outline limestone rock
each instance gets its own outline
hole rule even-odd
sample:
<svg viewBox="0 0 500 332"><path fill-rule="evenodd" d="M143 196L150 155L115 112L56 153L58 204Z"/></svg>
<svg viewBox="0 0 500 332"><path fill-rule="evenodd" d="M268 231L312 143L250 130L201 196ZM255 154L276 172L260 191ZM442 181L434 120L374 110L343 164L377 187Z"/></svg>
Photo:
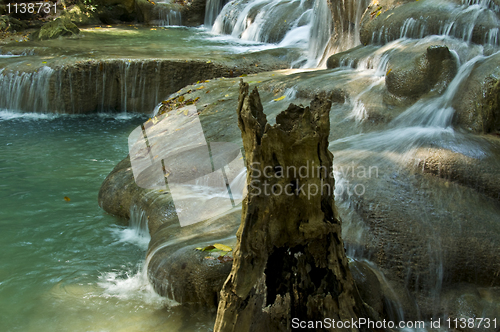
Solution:
<svg viewBox="0 0 500 332"><path fill-rule="evenodd" d="M334 178L326 173L312 174L320 167L331 169L333 157L328 148L330 100L323 95L312 102L311 107L303 108L292 104L276 118L276 125L269 126L256 88L249 94L248 84L241 83L238 104L238 124L241 129L246 158L248 173L249 192L243 203L242 222L238 231L233 267L222 291L214 331L287 331L291 329L291 318L321 320L325 317L344 320L357 319L360 312L355 299L358 295L348 265L341 236L341 223L334 205L333 189L335 184ZM308 173L302 176L288 172L291 167L307 169ZM266 182L269 190L282 190L281 194L266 193ZM265 176L264 170L271 168L270 175ZM323 190L312 193L314 186Z"/></svg>
<svg viewBox="0 0 500 332"><path fill-rule="evenodd" d="M453 120L454 125L459 126L467 130L477 133L486 133L500 131L500 68L497 66L500 61L500 55L497 54L492 56L485 61L477 64L468 78L463 81L457 93L452 105L456 111Z"/></svg>
<svg viewBox="0 0 500 332"><path fill-rule="evenodd" d="M376 47L372 46L364 46L360 45L358 46L343 52L337 53L329 57L327 61L327 68L330 69L336 68L342 66L348 66L356 69L359 60L372 54Z"/></svg>
<svg viewBox="0 0 500 332"><path fill-rule="evenodd" d="M58 18L53 21L47 23L42 26L40 30L34 33L33 37L40 40L53 39L57 38L61 36L65 36L65 37L77 35L80 31L78 27L72 22L67 18Z"/></svg>
<svg viewBox="0 0 500 332"><path fill-rule="evenodd" d="M386 85L388 92L398 97L402 97L417 98L432 90L437 92L442 93L456 74L458 67L457 61L451 54L448 47L436 45L428 47L424 54L416 54L404 52L390 59L388 67L390 69L386 75Z"/></svg>

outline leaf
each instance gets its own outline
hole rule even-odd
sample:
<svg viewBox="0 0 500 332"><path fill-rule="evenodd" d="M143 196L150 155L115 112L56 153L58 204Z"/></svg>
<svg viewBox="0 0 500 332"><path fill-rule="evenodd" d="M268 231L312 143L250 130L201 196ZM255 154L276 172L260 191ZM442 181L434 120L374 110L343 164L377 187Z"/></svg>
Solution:
<svg viewBox="0 0 500 332"><path fill-rule="evenodd" d="M201 250L204 251L208 251L216 248L214 247L216 246L210 245L205 247Z"/></svg>
<svg viewBox="0 0 500 332"><path fill-rule="evenodd" d="M205 63L211 63L211 60L209 60Z"/></svg>
<svg viewBox="0 0 500 332"><path fill-rule="evenodd" d="M376 17L378 17L382 12L380 10L378 13L377 11Z"/></svg>
<svg viewBox="0 0 500 332"><path fill-rule="evenodd" d="M280 101L284 99L285 99L286 96L284 95L278 98L274 99L274 101Z"/></svg>
<svg viewBox="0 0 500 332"><path fill-rule="evenodd" d="M178 99L178 101L182 103L185 99L185 97L184 96L180 96Z"/></svg>
<svg viewBox="0 0 500 332"><path fill-rule="evenodd" d="M389 69L386 73L387 76L392 70L393 69Z"/></svg>
<svg viewBox="0 0 500 332"><path fill-rule="evenodd" d="M65 196L64 199L67 203L68 202L71 200L69 197Z"/></svg>
<svg viewBox="0 0 500 332"><path fill-rule="evenodd" d="M212 245L216 248L220 250L228 252L232 251L232 248L226 245L217 243L216 244Z"/></svg>
<svg viewBox="0 0 500 332"><path fill-rule="evenodd" d="M186 116L188 115L189 111L190 110L185 109L187 110L184 110L183 114Z"/></svg>
<svg viewBox="0 0 500 332"><path fill-rule="evenodd" d="M225 97L229 97L229 94L226 94Z"/></svg>
<svg viewBox="0 0 500 332"><path fill-rule="evenodd" d="M201 86L196 89L198 90L205 88L203 87L205 86Z"/></svg>

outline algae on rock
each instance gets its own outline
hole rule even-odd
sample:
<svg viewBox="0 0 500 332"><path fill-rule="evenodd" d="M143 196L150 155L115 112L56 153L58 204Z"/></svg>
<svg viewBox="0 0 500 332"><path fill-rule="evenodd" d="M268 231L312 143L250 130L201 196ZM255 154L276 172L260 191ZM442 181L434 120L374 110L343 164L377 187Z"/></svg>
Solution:
<svg viewBox="0 0 500 332"><path fill-rule="evenodd" d="M341 234L341 223L334 204L334 189L335 181L331 173L334 156L328 150L330 100L323 94L313 100L310 107L305 108L291 104L287 110L278 115L274 127L268 124L257 89L249 93L247 83L241 83L238 105L238 124L241 129L248 173L249 192L243 203L242 220L237 236L238 242L235 250L232 270L222 289L214 331L287 331L291 329L292 317L304 320L322 320L327 317L337 320L356 320L362 312L356 287L349 269Z"/></svg>

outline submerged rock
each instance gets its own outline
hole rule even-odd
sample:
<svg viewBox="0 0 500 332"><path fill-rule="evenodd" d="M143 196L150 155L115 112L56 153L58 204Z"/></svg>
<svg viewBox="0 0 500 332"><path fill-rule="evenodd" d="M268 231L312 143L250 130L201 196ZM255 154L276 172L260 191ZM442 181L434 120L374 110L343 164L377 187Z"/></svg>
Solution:
<svg viewBox="0 0 500 332"><path fill-rule="evenodd" d="M468 78L463 81L457 93L452 105L456 112L453 118L453 123L458 126L474 133L481 133L500 132L500 68L498 65L500 62L500 54L496 54L486 60L477 64Z"/></svg>
<svg viewBox="0 0 500 332"><path fill-rule="evenodd" d="M76 35L80 33L79 28L72 22L67 18L58 18L53 21L47 23L43 25L39 31L35 32L32 36L36 39L43 40L50 39L54 39L62 36L67 37Z"/></svg>

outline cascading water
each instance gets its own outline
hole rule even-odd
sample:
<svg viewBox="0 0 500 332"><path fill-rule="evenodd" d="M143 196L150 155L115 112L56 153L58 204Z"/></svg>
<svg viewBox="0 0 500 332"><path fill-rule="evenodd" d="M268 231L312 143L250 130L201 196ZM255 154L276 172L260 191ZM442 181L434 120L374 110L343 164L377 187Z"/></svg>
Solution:
<svg viewBox="0 0 500 332"><path fill-rule="evenodd" d="M492 2L488 1L467 1L463 0L461 5L445 1L439 2L431 2L427 8L425 3L421 5L420 11L410 12L406 14L388 14L391 15L406 15L406 19L392 22L389 15L386 24L373 31L370 42L376 44L384 44L399 38L408 38L419 39L429 35L443 35L457 38L469 42L498 46L498 27L500 20L498 13L499 7Z"/></svg>
<svg viewBox="0 0 500 332"><path fill-rule="evenodd" d="M208 1L206 12L210 14L206 17L205 26L212 26L212 32L218 34L229 34L237 38L251 41L277 44L281 47L298 47L303 49L307 54L302 66L311 67L316 67L323 53L332 31L332 20L326 0L307 1L303 0L286 1L264 0L238 1L234 0L224 6L211 25L212 19L220 6L222 2L218 1Z"/></svg>
<svg viewBox="0 0 500 332"><path fill-rule="evenodd" d="M5 98L0 99L0 108L22 111L35 112L78 113L86 113L94 111L103 112L117 110L133 112L144 112L154 107L166 93L162 94L160 92L162 78L162 61L143 61L119 60L108 62L87 62L88 66L80 68L67 68L63 67L54 69L45 66L34 72L10 72L6 70L0 70L0 91ZM151 89L150 84L154 84L155 89Z"/></svg>

